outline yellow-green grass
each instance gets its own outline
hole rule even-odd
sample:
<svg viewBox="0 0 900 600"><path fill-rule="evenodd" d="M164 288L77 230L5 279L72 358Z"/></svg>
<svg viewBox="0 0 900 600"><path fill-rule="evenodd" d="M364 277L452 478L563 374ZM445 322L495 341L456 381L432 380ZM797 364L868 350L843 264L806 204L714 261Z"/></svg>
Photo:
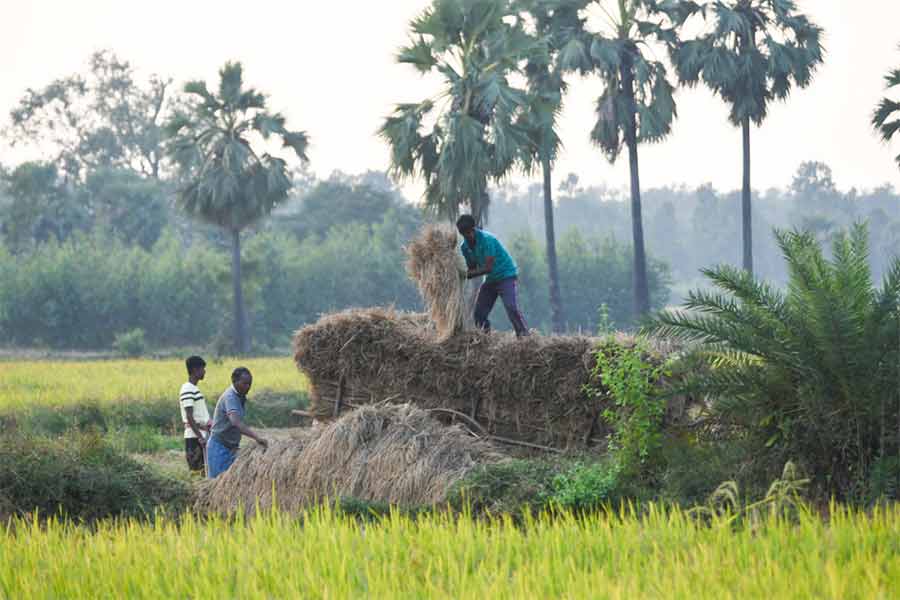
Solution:
<svg viewBox="0 0 900 600"><path fill-rule="evenodd" d="M186 372L183 360L130 360L60 361L4 361L0 367L3 374L0 378L0 413L38 407L65 407L83 404L111 405L171 399L175 404L181 384L186 381ZM292 394L305 389L305 380L289 358L258 358L248 359L232 358L208 363L206 379L199 385L209 402L214 402L230 383L230 375L235 366L248 366L254 375L254 385L250 395L267 393Z"/></svg>
<svg viewBox="0 0 900 600"><path fill-rule="evenodd" d="M276 514L237 523L185 520L180 525L169 521L104 523L93 529L57 524L14 524L0 541L0 594L8 598L359 598L710 598L896 598L900 576L900 510L896 505L866 513L836 509L827 523L815 516L803 516L796 525L774 520L752 530L731 528L728 524L698 525L682 512L653 509L645 516L538 519L518 527L508 520L488 522L437 514L413 520L396 514L378 523L363 524L321 509L301 521Z"/></svg>

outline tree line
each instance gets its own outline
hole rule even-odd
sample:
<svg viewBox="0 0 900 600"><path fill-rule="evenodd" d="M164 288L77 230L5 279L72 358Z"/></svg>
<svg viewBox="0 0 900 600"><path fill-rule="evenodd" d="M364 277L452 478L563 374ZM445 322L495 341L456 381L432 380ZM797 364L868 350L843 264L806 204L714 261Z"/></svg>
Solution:
<svg viewBox="0 0 900 600"><path fill-rule="evenodd" d="M742 265L753 272L753 214L750 169L750 125L761 125L771 102L787 98L793 88L807 86L823 60L822 31L789 0L724 0L704 2L658 0L435 0L410 25L411 43L398 51L397 61L442 77L439 93L418 103L398 105L378 131L390 147L392 177L422 179L425 185L424 207L441 218L453 217L465 205L483 223L491 200L491 189L514 171L541 172L544 210L544 247L552 328L559 332L569 321L562 307L573 304L563 285L554 217L553 170L561 145L556 122L573 77L594 76L604 83L590 137L611 163L627 152L630 170L629 201L631 292L630 322L643 318L657 301L651 300L639 167L639 145L666 139L677 115L676 87L704 84L731 107L730 120L743 130L744 163L741 196ZM265 94L246 85L240 63L225 63L214 86L195 80L177 89L164 77L137 78L131 65L107 51L93 55L88 73L58 79L40 90L28 90L12 113L5 135L15 144L30 144L54 151L49 162L23 164L2 173L6 197L1 226L7 246L14 255L51 238L59 240L98 222L149 249L165 230L169 198L185 215L219 228L231 251L232 321L236 350L247 352L250 342L242 284L241 234L289 201L294 185L303 184L309 139L305 132L289 127L283 115L269 111ZM897 105L886 98L872 120L888 140L898 130ZM175 228L188 238L200 225L176 218ZM898 85L900 75L891 73L887 84Z"/></svg>
<svg viewBox="0 0 900 600"><path fill-rule="evenodd" d="M231 237L214 226L199 226L169 209L161 223L147 224L150 244L146 246L99 222L90 228L78 228L58 241L55 237L16 253L0 244L0 327L7 345L60 348L110 348L117 336L140 329L150 347L204 347L222 355L233 350L233 289L230 274ZM316 321L322 314L355 307L381 305L414 312L422 309L418 291L406 274L404 246L424 223L422 213L395 192L384 174L370 173L359 176L336 175L314 183L277 210L274 217L243 231L241 279L248 324L255 350L284 349L297 327ZM594 332L602 323L628 326L630 317L630 246L605 236L571 230L560 239L561 279L564 285L582 289L569 311L568 330ZM507 240L522 268L522 301L531 326L549 330L550 312L543 284L547 272L542 245L535 234L522 229ZM650 264L651 289L654 307L661 308L669 297L668 266L654 259ZM606 320L597 312L600 305L606 306ZM598 281L603 285L584 285L584 281Z"/></svg>

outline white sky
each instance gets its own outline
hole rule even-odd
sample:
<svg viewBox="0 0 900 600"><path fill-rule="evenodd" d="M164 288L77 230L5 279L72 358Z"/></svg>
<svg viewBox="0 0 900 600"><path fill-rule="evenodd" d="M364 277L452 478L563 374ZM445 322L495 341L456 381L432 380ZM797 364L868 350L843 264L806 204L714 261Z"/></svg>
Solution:
<svg viewBox="0 0 900 600"><path fill-rule="evenodd" d="M179 82L196 77L214 81L219 67L227 60L242 60L248 82L269 95L271 106L287 115L289 126L310 132L312 169L322 177L337 169L352 173L388 167L388 151L374 133L396 102L419 101L434 91L411 67L395 64L393 54L407 39L408 21L428 4L428 0L311 0L238 2L233 0L156 0L150 3L119 0L0 0L0 114L3 120L27 87L41 87L55 78L86 69L90 53L108 47L140 69L172 77ZM753 134L753 177L755 189L786 186L800 161L814 159L830 164L839 187L870 188L888 181L900 188L900 173L892 157L900 152L900 142L893 148L884 147L869 125L870 116L883 93L883 74L900 63L899 2L895 0L799 0L800 4L826 32L827 59L809 89L796 91L787 104L773 106L768 121ZM703 89L679 91L679 117L673 135L663 144L644 147L640 160L643 187L680 183L695 186L709 181L722 190L740 186L740 131L728 125L726 107ZM556 173L576 172L583 183L627 186L627 160L612 168L588 142L599 87L595 81L575 81L560 128L566 149ZM26 156L0 145L0 162L11 164Z"/></svg>

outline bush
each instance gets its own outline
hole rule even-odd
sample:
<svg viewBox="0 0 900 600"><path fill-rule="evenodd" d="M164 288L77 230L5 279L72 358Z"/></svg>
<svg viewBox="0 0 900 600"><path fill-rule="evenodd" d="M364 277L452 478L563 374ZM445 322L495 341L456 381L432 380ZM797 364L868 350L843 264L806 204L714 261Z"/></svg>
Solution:
<svg viewBox="0 0 900 600"><path fill-rule="evenodd" d="M619 488L621 467L613 461L589 464L577 463L565 471L555 476L552 480L549 500L553 506L566 509L579 510L595 509L614 500L619 492Z"/></svg>
<svg viewBox="0 0 900 600"><path fill-rule="evenodd" d="M664 440L661 452L665 466L660 478L659 496L667 501L675 502L683 506L694 506L703 503L723 481L735 480L751 497L758 497L765 493L764 482L748 478L743 466L753 460L752 452L740 440L712 441L702 441L693 436L676 436L672 435Z"/></svg>
<svg viewBox="0 0 900 600"><path fill-rule="evenodd" d="M115 335L113 346L114 350L119 354L126 357L136 358L146 353L147 346L143 329L136 328L129 331Z"/></svg>
<svg viewBox="0 0 900 600"><path fill-rule="evenodd" d="M590 380L601 382L601 386L586 386L587 393L596 398L611 401L611 406L602 412L603 419L613 428L608 449L617 469L628 476L646 476L659 469L663 420L666 404L655 387L665 371L662 366L653 366L646 357L647 352L639 342L634 348L626 348L611 339L603 341L595 353L596 362Z"/></svg>
<svg viewBox="0 0 900 600"><path fill-rule="evenodd" d="M453 487L449 495L449 504L457 509L469 508L476 513L507 514L519 516L527 512L534 514L552 508L565 508L581 510L590 510L615 501L625 496L620 480L618 466L608 461L597 462L596 456L582 460L575 457L560 459L516 459L480 466L471 472Z"/></svg>
<svg viewBox="0 0 900 600"><path fill-rule="evenodd" d="M734 432L747 439L760 478L771 481L787 461L794 460L807 472L822 495L854 500L870 498L873 468L878 457L898 455L900 440L895 433L900 414L897 398L898 366L900 359L900 259L895 258L880 289L873 286L869 264L867 230L859 225L849 233L835 236L830 258L826 258L814 235L806 232L775 232L791 274L786 292L778 291L739 269L723 265L703 272L722 292L692 291L683 311L662 313L652 328L657 334L696 344L690 357L704 366L688 374L682 390L711 398L720 431Z"/></svg>
<svg viewBox="0 0 900 600"><path fill-rule="evenodd" d="M0 327L9 343L30 346L89 348L109 348L114 340L113 333L141 328L146 332L147 342L157 345L200 344L219 328L223 285L217 280L216 263L228 264L226 258L197 243L187 253L172 233L163 235L151 251L126 246L114 238L103 233L77 235L62 243L47 242L28 254L14 255L0 252L0 276L5 283L0 288Z"/></svg>
<svg viewBox="0 0 900 600"><path fill-rule="evenodd" d="M13 514L24 515L35 512L44 517L61 514L69 518L90 521L111 516L148 516L160 507L183 508L190 491L185 483L160 475L105 443L99 435L71 433L61 438L50 439L20 434L7 434L0 438L0 487L3 491L5 510Z"/></svg>

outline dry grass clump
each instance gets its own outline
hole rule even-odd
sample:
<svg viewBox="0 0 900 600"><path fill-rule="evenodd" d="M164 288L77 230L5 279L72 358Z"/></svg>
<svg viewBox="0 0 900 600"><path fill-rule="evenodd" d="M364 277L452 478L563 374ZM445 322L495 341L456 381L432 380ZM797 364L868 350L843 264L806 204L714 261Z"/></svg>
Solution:
<svg viewBox="0 0 900 600"><path fill-rule="evenodd" d="M255 445L243 449L230 469L216 479L203 483L197 492L194 508L202 512L235 513L241 506L246 513L253 512L257 505L264 510L275 504L282 510L293 512L327 497L345 497L410 506L430 505L444 501L450 486L479 464L496 461L502 458L488 443L475 439L461 428L443 426L425 411L407 404L364 407L348 414L330 424L304 431L289 441L272 442L266 451Z"/></svg>
<svg viewBox="0 0 900 600"><path fill-rule="evenodd" d="M412 280L416 283L425 302L427 310L441 338L445 339L464 330L466 304L464 299L465 263L458 246L456 231L449 225L427 225L407 246L407 271Z"/></svg>

